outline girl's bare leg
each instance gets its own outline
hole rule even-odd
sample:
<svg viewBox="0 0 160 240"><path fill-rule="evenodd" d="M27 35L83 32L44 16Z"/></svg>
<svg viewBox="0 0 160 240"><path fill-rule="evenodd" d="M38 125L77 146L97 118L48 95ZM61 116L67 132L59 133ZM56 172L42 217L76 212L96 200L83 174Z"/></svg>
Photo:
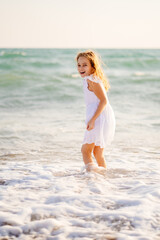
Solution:
<svg viewBox="0 0 160 240"><path fill-rule="evenodd" d="M83 158L83 160L87 168L87 171L90 171L92 168L94 164L92 156L92 152L94 148L95 144L93 143L91 144L83 144L81 150Z"/></svg>
<svg viewBox="0 0 160 240"><path fill-rule="evenodd" d="M104 148L100 148L100 146L95 146L93 150L93 153L98 165L98 166L102 167L107 168L106 163L104 157Z"/></svg>

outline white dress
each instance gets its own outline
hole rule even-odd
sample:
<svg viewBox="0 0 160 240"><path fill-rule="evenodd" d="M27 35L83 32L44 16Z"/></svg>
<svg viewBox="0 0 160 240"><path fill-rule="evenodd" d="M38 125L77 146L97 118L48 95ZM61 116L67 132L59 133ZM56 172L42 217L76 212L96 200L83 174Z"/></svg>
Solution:
<svg viewBox="0 0 160 240"><path fill-rule="evenodd" d="M98 77L93 77L93 75L90 75L83 78L83 85L84 95L86 106L86 121L85 119L86 127L88 122L93 116L96 111L100 101L98 97L93 92L88 89L88 86L87 79L94 82L99 83L101 84L102 88L105 93L107 100L107 104L104 109L95 121L95 125L93 129L88 131L86 128L85 132L84 137L82 144L86 144L86 143L90 144L94 142L95 146L99 146L103 149L106 145L110 145L113 140L115 131L115 126L116 124L114 112L109 102L106 91L102 82Z"/></svg>

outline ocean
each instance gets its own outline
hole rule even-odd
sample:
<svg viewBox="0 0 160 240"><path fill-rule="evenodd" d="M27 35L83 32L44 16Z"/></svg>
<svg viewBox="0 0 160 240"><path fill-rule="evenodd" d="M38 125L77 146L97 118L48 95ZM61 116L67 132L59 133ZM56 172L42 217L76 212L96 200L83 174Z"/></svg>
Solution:
<svg viewBox="0 0 160 240"><path fill-rule="evenodd" d="M105 149L105 157L107 165L107 171L104 175L85 171L81 153L81 144L83 139L85 127L85 106L82 85L83 81L77 71L75 58L77 53L83 49L4 49L0 50L0 239L34 239L59 240L63 239L104 240L160 240L160 234L160 49L95 49L102 59L104 71L109 80L111 87L107 94L111 105L114 111L116 120L116 129L113 144Z"/></svg>

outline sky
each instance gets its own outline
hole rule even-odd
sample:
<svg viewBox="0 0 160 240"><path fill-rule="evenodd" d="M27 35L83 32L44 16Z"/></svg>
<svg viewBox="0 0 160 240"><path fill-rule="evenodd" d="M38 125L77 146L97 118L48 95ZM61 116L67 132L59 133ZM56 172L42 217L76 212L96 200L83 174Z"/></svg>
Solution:
<svg viewBox="0 0 160 240"><path fill-rule="evenodd" d="M10 47L29 48L160 48L160 0L0 0L0 48Z"/></svg>

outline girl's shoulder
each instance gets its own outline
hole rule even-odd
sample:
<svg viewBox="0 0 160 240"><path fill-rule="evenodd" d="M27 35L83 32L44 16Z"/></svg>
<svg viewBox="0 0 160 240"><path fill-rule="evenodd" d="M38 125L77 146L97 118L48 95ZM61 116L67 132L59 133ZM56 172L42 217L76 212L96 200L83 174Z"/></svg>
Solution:
<svg viewBox="0 0 160 240"><path fill-rule="evenodd" d="M93 75L93 74L90 75L83 78L86 80L87 80L87 79L93 82L97 83L101 83L100 77L99 79L98 77Z"/></svg>

